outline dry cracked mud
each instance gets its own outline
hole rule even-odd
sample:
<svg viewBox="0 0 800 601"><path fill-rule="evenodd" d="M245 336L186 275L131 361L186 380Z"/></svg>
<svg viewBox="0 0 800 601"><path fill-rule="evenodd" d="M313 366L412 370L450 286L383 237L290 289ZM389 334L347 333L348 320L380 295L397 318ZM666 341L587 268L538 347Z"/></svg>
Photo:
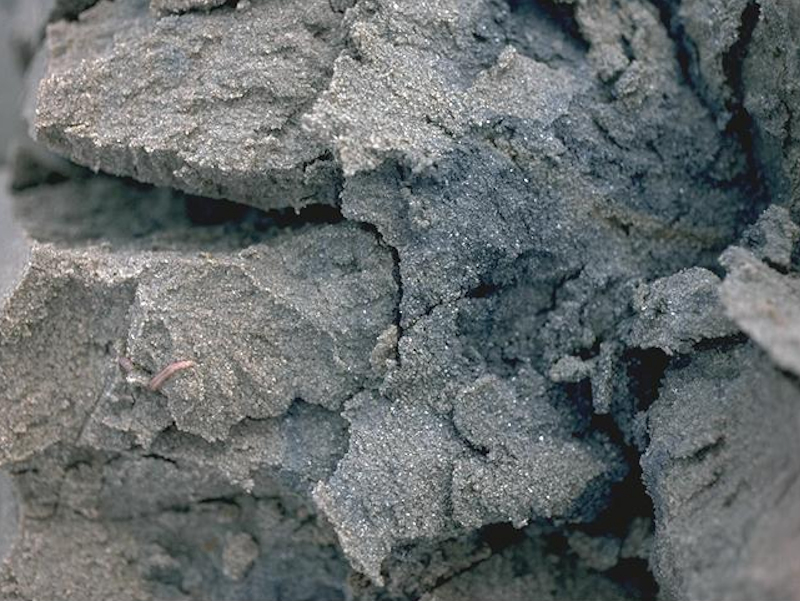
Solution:
<svg viewBox="0 0 800 601"><path fill-rule="evenodd" d="M0 69L0 141L7 149L0 186L0 599L383 601L642 599L800 599L800 142L793 113L800 110L800 10L784 0L18 0L0 8L0 35L9 48Z"/></svg>

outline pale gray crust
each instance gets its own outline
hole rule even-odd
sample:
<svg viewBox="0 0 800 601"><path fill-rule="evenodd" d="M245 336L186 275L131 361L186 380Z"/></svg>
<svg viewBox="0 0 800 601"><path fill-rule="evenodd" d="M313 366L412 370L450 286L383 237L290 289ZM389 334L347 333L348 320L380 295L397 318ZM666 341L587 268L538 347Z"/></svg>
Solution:
<svg viewBox="0 0 800 601"><path fill-rule="evenodd" d="M48 28L49 68L40 85L35 131L38 140L85 166L207 196L235 199L265 208L336 202L338 170L325 149L300 128L298 110L309 105L328 83L333 62L341 47L340 17L325 0L314 2L255 2L246 10L224 9L211 14L193 13L163 20L150 12L146 0L130 0L123 2L100 2L75 22L59 22Z"/></svg>

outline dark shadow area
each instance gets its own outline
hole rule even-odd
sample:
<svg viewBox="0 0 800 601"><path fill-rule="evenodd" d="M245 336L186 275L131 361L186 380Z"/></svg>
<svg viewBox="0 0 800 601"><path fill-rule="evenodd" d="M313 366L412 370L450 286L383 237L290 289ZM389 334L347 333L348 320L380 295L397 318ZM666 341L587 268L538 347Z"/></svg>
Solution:
<svg viewBox="0 0 800 601"><path fill-rule="evenodd" d="M539 19L543 19L556 26L568 34L571 38L585 49L589 47L581 35L575 16L575 6L571 4L555 2L551 0L507 0L511 13L518 15L534 15Z"/></svg>
<svg viewBox="0 0 800 601"><path fill-rule="evenodd" d="M632 349L625 354L624 359L629 385L629 390L631 397L637 400L636 410L646 411L658 396L658 391L666 369L671 359L663 350L652 348L650 349Z"/></svg>
<svg viewBox="0 0 800 601"><path fill-rule="evenodd" d="M169 189L159 188L130 179L98 176L89 178L62 178L50 185L39 185L19 191L12 196L15 216L32 238L39 241L67 245L107 244L114 248L127 248L140 251L200 249L212 251L241 248L270 238L288 229L339 223L345 220L338 208L326 205L309 205L299 210L292 208L264 211L230 201L193 196Z"/></svg>

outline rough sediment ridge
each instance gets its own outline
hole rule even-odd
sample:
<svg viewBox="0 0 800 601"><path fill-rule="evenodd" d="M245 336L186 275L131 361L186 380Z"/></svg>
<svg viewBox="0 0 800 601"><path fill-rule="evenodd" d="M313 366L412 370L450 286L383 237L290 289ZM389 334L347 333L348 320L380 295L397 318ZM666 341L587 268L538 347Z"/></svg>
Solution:
<svg viewBox="0 0 800 601"><path fill-rule="evenodd" d="M309 137L299 125L299 115L327 85L333 62L342 47L341 16L326 0L310 3L285 2L255 3L245 10L227 9L205 14L196 11L179 17L160 17L150 11L148 1L100 2L74 22L59 22L48 27L49 69L40 86L36 120L36 137L53 149L88 167L202 195L245 201L262 208L336 202L338 170L324 147Z"/></svg>
<svg viewBox="0 0 800 601"><path fill-rule="evenodd" d="M0 460L19 490L23 524L0 574L3 598L326 599L601 598L605 599L790 597L800 595L793 531L800 516L796 438L800 364L793 318L799 293L790 117L780 122L759 93L771 90L791 115L794 90L766 66L791 72L793 13L774 2L446 0L172 2L103 0L48 26L33 129L40 144L104 175L54 168L39 148L13 164L12 178L26 184L12 199L26 259L0 271ZM180 368L163 382L152 379L171 364Z"/></svg>
<svg viewBox="0 0 800 601"><path fill-rule="evenodd" d="M743 0L721 1L682 0L662 0L671 16L670 22L683 40L691 75L700 92L716 110L721 126L751 139L755 150L754 161L762 171L775 202L795 205L800 179L796 166L798 158L798 134L793 116L799 100L797 88L789 83L797 78L800 63L794 50L795 41L800 22L800 7L791 2Z"/></svg>

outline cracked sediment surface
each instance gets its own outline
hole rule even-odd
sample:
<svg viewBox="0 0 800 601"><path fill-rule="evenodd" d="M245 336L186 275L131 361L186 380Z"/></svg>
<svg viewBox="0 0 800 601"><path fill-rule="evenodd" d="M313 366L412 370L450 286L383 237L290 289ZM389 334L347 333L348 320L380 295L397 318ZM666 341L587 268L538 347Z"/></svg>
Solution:
<svg viewBox="0 0 800 601"><path fill-rule="evenodd" d="M0 598L358 600L800 598L798 449L800 356L797 173L792 115L799 103L793 83L800 13L781 1L410 0L38 1L15 7L13 40L27 83L24 132L10 149L0 206L0 468ZM155 386L152 378L173 364L183 367Z"/></svg>

